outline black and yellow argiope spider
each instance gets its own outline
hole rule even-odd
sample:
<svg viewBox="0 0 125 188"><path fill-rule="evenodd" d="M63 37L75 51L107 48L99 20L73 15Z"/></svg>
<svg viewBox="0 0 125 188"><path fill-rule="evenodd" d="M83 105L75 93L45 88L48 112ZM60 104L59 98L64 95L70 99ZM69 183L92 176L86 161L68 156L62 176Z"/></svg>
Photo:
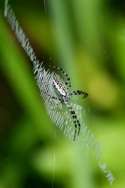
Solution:
<svg viewBox="0 0 125 188"><path fill-rule="evenodd" d="M83 96L81 97L85 98L89 95L85 92L80 90L75 90L77 91L72 90L71 85L70 77L68 75L62 68L58 67L53 67L54 69L53 80L52 78L51 86L47 86L47 88L52 87L54 92L50 92L48 88L46 94L46 95L52 99L57 101L63 105L65 105L67 108L69 112L72 119L73 123L75 127L74 137L73 140L75 140L77 135L79 135L80 131L80 126L81 128L80 122L75 111L72 106L70 102L71 102L71 97L75 95L76 96ZM39 66L38 70L42 69L42 67L40 68ZM62 74L61 76L59 75Z"/></svg>
<svg viewBox="0 0 125 188"><path fill-rule="evenodd" d="M68 75L62 68L54 66L53 69L53 74L51 84L50 83L45 77L46 77L43 73L43 66L42 64L35 68L35 73L37 76L37 80L39 80L39 88L44 85L44 88L40 91L43 93L44 91L44 96L48 96L47 99L48 100L49 100L48 98L55 100L57 102L61 103L61 104L66 106L69 112L72 119L73 123L75 127L75 131L73 140L77 139L76 138L76 135L79 135L80 131L80 126L81 128L80 122L78 118L76 113L71 104L71 100L72 96L81 96L84 98L85 98L89 95L85 92L80 90L75 90L77 91L72 90L71 85L70 77ZM50 88L54 89L50 91Z"/></svg>

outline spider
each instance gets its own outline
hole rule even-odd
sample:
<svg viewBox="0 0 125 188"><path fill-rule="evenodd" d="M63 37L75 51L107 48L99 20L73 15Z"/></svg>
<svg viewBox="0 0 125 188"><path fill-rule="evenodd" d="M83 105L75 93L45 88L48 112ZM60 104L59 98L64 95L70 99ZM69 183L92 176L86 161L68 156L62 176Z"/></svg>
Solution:
<svg viewBox="0 0 125 188"><path fill-rule="evenodd" d="M42 89L42 93L44 93L44 96L47 96L52 99L58 101L56 102L60 102L63 106L63 103L67 108L70 114L73 121L73 122L75 129L74 136L73 140L75 140L77 135L79 135L80 131L80 126L81 128L80 122L77 116L75 111L72 106L70 102L71 102L71 97L75 95L76 96L81 96L84 98L85 98L89 95L85 92L80 90L77 90L75 91L71 89L71 83L70 79L68 75L62 68L58 67L52 67L54 68L54 72L52 78L52 82L49 82L49 81L47 77L47 73L45 70L43 74L43 69L42 64L35 67L35 71L34 72L36 76L37 74L37 79L39 84L39 88L43 87ZM62 74L62 78L58 73L58 72ZM50 88L53 88L53 91L50 90ZM54 94L54 95L52 94L53 92ZM47 100L49 100L48 97ZM47 79L48 81L46 81ZM43 97L45 98L47 97Z"/></svg>
<svg viewBox="0 0 125 188"><path fill-rule="evenodd" d="M56 67L56 70L61 72L64 78L64 80L61 79L59 75L55 73L53 77L53 87L57 97L53 96L52 97L53 99L58 100L63 104L65 104L68 109L70 114L73 121L73 123L75 127L75 131L73 140L76 140L76 136L79 135L80 131L80 126L81 128L80 121L78 119L75 111L70 104L71 97L75 95L76 96L83 96L81 97L86 98L88 95L89 94L85 92L80 90L72 91L71 88L71 83L70 79L68 75L62 68Z"/></svg>

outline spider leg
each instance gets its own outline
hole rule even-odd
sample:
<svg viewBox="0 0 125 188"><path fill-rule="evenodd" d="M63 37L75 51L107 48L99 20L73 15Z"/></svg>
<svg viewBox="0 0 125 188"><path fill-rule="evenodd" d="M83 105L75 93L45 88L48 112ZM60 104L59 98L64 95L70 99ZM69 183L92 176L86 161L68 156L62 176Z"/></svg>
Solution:
<svg viewBox="0 0 125 188"><path fill-rule="evenodd" d="M64 77L65 81L65 83L70 89L71 87L71 81L69 76L65 71L64 69L57 66L52 67L56 70L61 72Z"/></svg>
<svg viewBox="0 0 125 188"><path fill-rule="evenodd" d="M77 127L75 123L75 131L73 141L77 140L76 139L77 131Z"/></svg>
<svg viewBox="0 0 125 188"><path fill-rule="evenodd" d="M70 96L75 96L73 95L78 96L83 96L83 98L86 98L88 95L89 94L85 92L80 90L75 90L77 91L72 91L70 94Z"/></svg>
<svg viewBox="0 0 125 188"><path fill-rule="evenodd" d="M57 97L49 95L50 94L47 94L50 98L56 100L56 101L60 101L62 103L61 99Z"/></svg>
<svg viewBox="0 0 125 188"><path fill-rule="evenodd" d="M80 130L81 124L80 126L80 121L79 121L75 112L71 105L68 104L67 106L71 115L71 117L73 121L73 123L75 127L75 131L73 140L75 141L76 139L77 134L79 137Z"/></svg>

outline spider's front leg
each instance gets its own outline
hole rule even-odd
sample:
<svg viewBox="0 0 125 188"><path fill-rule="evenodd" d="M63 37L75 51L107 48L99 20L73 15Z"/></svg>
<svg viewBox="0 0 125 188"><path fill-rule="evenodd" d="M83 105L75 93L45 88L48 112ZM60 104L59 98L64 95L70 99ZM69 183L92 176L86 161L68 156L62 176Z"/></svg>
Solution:
<svg viewBox="0 0 125 188"><path fill-rule="evenodd" d="M75 90L77 91L72 91L70 94L70 96L75 96L73 95L78 96L83 96L81 97L86 98L88 95L89 94L85 92L80 90Z"/></svg>
<svg viewBox="0 0 125 188"><path fill-rule="evenodd" d="M75 131L73 140L75 141L76 140L76 136L79 136L80 130L80 126L81 128L80 122L77 117L75 110L73 109L71 105L67 104L67 106L71 115L71 117L73 121L74 127L75 125Z"/></svg>
<svg viewBox="0 0 125 188"><path fill-rule="evenodd" d="M53 66L53 67L55 70L60 72L60 74L61 72L64 78L65 82L65 83L67 86L67 87L71 88L71 81L69 76L65 71L64 69L57 66Z"/></svg>

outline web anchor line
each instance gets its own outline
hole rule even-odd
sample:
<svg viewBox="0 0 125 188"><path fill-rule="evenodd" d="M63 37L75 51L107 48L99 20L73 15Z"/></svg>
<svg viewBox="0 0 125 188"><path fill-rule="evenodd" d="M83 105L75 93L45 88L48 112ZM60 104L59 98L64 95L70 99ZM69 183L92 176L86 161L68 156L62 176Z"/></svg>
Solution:
<svg viewBox="0 0 125 188"><path fill-rule="evenodd" d="M4 15L10 25L12 30L15 34L18 41L30 59L33 65L33 69L35 76L36 81L40 91L40 93L44 101L46 108L47 111L51 119L55 124L58 128L62 130L64 134L72 140L75 141L79 140L79 136L83 136L84 134L83 140L90 149L94 149L94 152L96 156L99 168L100 168L107 178L107 179L111 185L112 184L114 180L114 178L111 172L108 168L106 164L101 162L101 155L99 151L99 146L95 138L95 137L88 128L88 127L84 125L84 121L82 115L83 109L80 105L73 103L72 102L72 96L81 96L85 98L89 95L85 92L80 90L75 90L77 91L72 90L70 78L68 75L62 68L58 67L54 67L54 71L53 72L49 70L45 70L43 63L44 62L39 62L33 49L28 39L20 25L16 17L14 12L8 2L8 0L5 0L5 4ZM81 126L82 123L82 128Z"/></svg>

